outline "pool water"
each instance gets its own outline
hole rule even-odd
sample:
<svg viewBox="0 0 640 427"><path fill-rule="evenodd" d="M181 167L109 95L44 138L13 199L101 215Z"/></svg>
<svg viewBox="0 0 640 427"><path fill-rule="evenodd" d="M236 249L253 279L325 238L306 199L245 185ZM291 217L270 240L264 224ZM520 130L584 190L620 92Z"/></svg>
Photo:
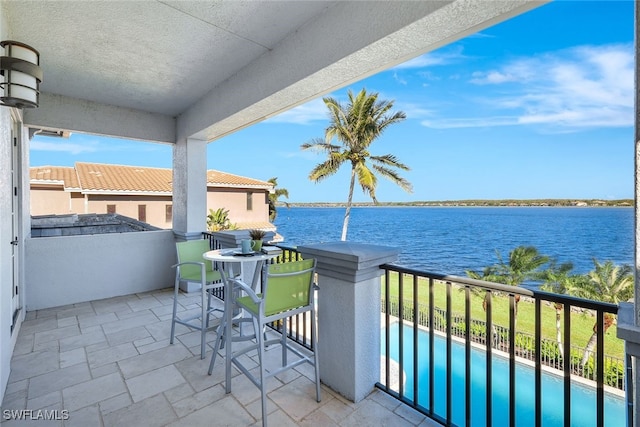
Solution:
<svg viewBox="0 0 640 427"><path fill-rule="evenodd" d="M503 426L508 424L509 407L509 366L506 358L493 353L492 368L492 421L494 426ZM516 368L516 426L528 427L533 425L535 408L535 371L533 367L517 363ZM547 427L564 427L563 378L543 371L542 376L542 426ZM486 353L479 349L471 349L471 378L472 424L474 426L486 426ZM465 348L463 343L452 342L452 423L460 426L465 424ZM595 388L572 381L571 392L571 427L596 427L596 392ZM434 412L444 418L446 413L446 339L437 335L434 340ZM418 334L418 355L419 359L418 386L418 405L429 408L429 345L428 332L420 330ZM403 367L406 377L404 388L405 396L414 401L413 390L415 376L413 372L413 328L405 325L403 329L404 351ZM626 425L625 401L623 397L605 392L604 414L605 420L604 427L620 427ZM390 328L390 356L394 361L399 362L399 323ZM382 334L382 354L385 355L384 328Z"/></svg>

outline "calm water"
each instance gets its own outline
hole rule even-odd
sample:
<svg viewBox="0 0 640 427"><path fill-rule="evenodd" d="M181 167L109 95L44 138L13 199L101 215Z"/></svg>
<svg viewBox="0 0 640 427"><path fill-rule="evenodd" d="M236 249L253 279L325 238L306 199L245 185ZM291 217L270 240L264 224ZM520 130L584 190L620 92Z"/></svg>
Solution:
<svg viewBox="0 0 640 427"><path fill-rule="evenodd" d="M397 264L430 272L465 276L465 270L478 270L497 262L496 249L507 261L509 251L520 245L535 246L541 253L555 258L560 262L574 262L574 272L584 274L593 269L593 257L601 262L610 260L618 264L633 264L633 208L471 207L373 207L369 208L353 208L347 237L349 241L393 246L402 249ZM298 245L340 240L345 208L293 208L279 207L275 223L286 244Z"/></svg>
<svg viewBox="0 0 640 427"><path fill-rule="evenodd" d="M571 390L571 427L617 427L625 425L626 416L624 398L605 392L604 414L605 418L604 426L596 426L596 389L572 381ZM563 400L564 386L562 378L543 371L542 380L542 426L547 427L561 427L565 426ZM474 348L471 353L471 382L472 426L486 426L486 353ZM507 360L497 355L493 355L492 394L493 426L506 426L509 412L509 368ZM516 426L527 427L533 425L535 406L534 371L532 367L518 364L516 368ZM465 379L463 375L465 368L465 356L464 345L453 343L452 348L452 420L455 425L465 425L465 400L458 397L465 394ZM437 335L434 342L434 411L441 416L446 416L446 341ZM418 351L420 362L418 376L418 402L425 407L429 407L429 342L427 332L420 331L418 337ZM413 343L412 328L404 326L404 367L406 374L405 394L413 400L414 375L412 370L413 362ZM398 341L398 323L390 331L391 356L393 360L399 361ZM381 341L384 342L384 330Z"/></svg>

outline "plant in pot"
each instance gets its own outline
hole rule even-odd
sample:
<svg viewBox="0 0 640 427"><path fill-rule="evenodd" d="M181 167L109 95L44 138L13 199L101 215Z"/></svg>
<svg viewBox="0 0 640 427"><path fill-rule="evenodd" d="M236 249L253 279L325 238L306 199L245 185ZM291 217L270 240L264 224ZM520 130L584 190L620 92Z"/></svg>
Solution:
<svg viewBox="0 0 640 427"><path fill-rule="evenodd" d="M256 229L252 229L250 230L249 231L249 235L251 239L253 242L252 247L254 251L259 252L262 248L263 240L261 240L265 237L266 233L264 230Z"/></svg>

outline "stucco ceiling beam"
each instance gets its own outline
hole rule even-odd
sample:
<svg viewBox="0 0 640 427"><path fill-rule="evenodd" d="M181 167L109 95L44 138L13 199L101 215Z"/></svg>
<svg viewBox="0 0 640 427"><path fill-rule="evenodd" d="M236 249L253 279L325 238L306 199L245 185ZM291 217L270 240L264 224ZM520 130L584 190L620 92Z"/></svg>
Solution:
<svg viewBox="0 0 640 427"><path fill-rule="evenodd" d="M176 119L172 117L160 114L109 105L54 94L44 93L40 95L40 108L24 110L24 121L25 125L32 128L53 129L146 141L166 143L175 143Z"/></svg>

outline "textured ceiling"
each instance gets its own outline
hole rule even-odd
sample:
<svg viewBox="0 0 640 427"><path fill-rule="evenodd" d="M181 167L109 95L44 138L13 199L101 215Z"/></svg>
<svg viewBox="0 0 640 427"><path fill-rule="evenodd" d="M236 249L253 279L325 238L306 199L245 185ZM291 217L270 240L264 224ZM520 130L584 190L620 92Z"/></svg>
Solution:
<svg viewBox="0 0 640 427"><path fill-rule="evenodd" d="M21 1L6 3L7 16L12 38L34 46L41 53L41 66L47 72L40 89L44 92L174 116L185 110L196 100L258 57L271 50L283 39L329 6L330 2L188 1Z"/></svg>

